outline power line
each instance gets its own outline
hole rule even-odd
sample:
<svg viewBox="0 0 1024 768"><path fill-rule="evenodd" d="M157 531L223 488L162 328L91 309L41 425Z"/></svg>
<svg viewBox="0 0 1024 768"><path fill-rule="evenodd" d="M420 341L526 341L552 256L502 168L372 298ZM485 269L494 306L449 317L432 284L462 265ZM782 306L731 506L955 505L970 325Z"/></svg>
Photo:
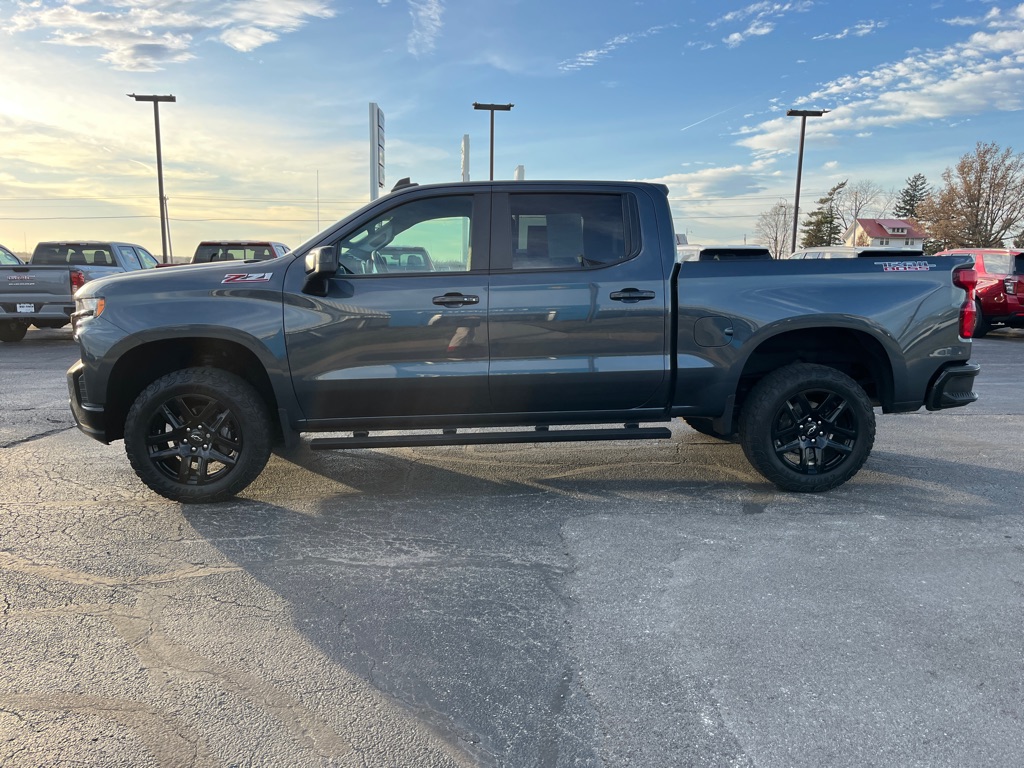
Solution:
<svg viewBox="0 0 1024 768"><path fill-rule="evenodd" d="M134 195L128 195L118 196L73 196L27 197L0 197L0 202L110 202L124 200L148 200L150 196ZM204 201L269 203L305 205L315 203L315 198L293 198L289 199L281 198L245 198L202 196L168 196L168 201ZM320 203L337 204L366 204L366 200L327 199L321 198Z"/></svg>
<svg viewBox="0 0 1024 768"><path fill-rule="evenodd" d="M159 215L125 215L121 216L60 216L38 217L16 217L0 216L0 221L52 221L75 220L103 220L126 219L157 219ZM306 219L269 218L265 217L246 218L236 217L212 218L194 218L172 217L170 221L185 222L203 222L226 221L275 223L308 223L314 221L313 217Z"/></svg>

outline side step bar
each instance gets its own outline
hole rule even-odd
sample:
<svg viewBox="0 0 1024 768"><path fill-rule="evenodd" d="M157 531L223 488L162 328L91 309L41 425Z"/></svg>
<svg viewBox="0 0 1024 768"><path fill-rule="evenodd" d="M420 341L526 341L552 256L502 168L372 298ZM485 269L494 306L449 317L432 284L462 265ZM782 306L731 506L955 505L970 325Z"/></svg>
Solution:
<svg viewBox="0 0 1024 768"><path fill-rule="evenodd" d="M322 450L397 447L447 446L490 444L543 443L610 440L666 439L671 437L671 429L664 427L640 427L634 424L628 424L621 428L597 429L552 430L541 427L531 431L524 430L496 432L460 433L450 430L437 434L390 435L370 436L365 433L355 433L354 437L336 438L316 438L310 441L311 450Z"/></svg>

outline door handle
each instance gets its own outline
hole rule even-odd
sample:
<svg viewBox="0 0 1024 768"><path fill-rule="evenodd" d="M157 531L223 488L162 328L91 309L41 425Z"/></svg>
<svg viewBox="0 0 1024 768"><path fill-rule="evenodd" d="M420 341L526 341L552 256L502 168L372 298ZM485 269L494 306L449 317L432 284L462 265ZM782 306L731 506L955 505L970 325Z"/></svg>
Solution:
<svg viewBox="0 0 1024 768"><path fill-rule="evenodd" d="M474 295L466 295L452 291L441 296L435 296L432 300L433 304L451 308L479 304L480 298Z"/></svg>
<svg viewBox="0 0 1024 768"><path fill-rule="evenodd" d="M654 299L656 295L655 291L632 289L634 288L628 288L624 290L612 292L609 297L613 300L629 303L633 303L641 301Z"/></svg>

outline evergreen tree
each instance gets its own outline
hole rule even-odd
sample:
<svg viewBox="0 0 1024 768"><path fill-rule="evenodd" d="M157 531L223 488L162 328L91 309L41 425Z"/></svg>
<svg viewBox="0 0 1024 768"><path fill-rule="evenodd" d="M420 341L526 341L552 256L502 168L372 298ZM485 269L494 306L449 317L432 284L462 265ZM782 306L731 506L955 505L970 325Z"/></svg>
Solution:
<svg viewBox="0 0 1024 768"><path fill-rule="evenodd" d="M842 243L843 228L839 211L839 200L848 180L844 180L830 189L828 193L817 201L818 208L809 214L801 228L802 233L801 246L805 248L821 246L838 245Z"/></svg>
<svg viewBox="0 0 1024 768"><path fill-rule="evenodd" d="M923 174L918 173L906 180L906 185L900 192L894 208L894 216L900 219L916 219L920 216L918 209L922 202L928 197L929 189L926 178Z"/></svg>
<svg viewBox="0 0 1024 768"><path fill-rule="evenodd" d="M1024 229L1022 229L1020 233L1017 234L1013 241L1013 247L1018 248L1024 248Z"/></svg>

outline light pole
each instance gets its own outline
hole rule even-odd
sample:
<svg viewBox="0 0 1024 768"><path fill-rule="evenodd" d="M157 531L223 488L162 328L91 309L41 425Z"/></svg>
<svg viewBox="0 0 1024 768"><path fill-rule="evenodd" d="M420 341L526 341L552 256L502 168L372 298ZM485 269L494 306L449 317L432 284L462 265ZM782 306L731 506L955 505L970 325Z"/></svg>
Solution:
<svg viewBox="0 0 1024 768"><path fill-rule="evenodd" d="M494 111L510 111L514 106L514 104L487 104L474 102L473 107L477 110L485 110L490 111L490 180L494 180Z"/></svg>
<svg viewBox="0 0 1024 768"><path fill-rule="evenodd" d="M159 102L176 102L176 97L172 95L161 96L157 95L148 95L126 94L139 102L152 102L154 108L158 186L161 234L162 258L165 264L169 261L169 235L166 211L166 200L164 192L159 114Z"/></svg>
<svg viewBox="0 0 1024 768"><path fill-rule="evenodd" d="M797 250L797 235L799 215L799 205L805 135L807 117L820 117L830 110L799 110L791 109L786 112L787 116L801 116L801 125L796 182L796 188L791 246L791 252Z"/></svg>

